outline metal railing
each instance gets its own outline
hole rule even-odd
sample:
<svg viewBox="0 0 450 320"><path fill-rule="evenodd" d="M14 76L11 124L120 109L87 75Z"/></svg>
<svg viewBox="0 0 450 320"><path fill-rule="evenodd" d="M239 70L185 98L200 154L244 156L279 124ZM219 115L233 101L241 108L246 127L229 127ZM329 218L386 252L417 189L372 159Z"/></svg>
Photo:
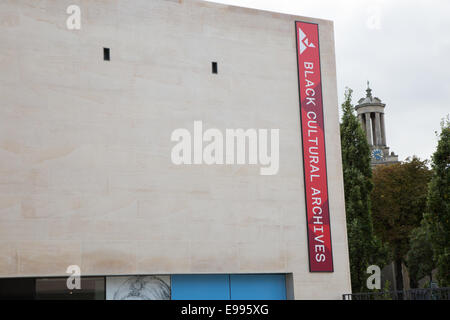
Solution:
<svg viewBox="0 0 450 320"><path fill-rule="evenodd" d="M343 300L450 300L450 288L446 287L447 288L436 288L414 289L407 290L401 291L387 291L359 293L349 294L343 294Z"/></svg>

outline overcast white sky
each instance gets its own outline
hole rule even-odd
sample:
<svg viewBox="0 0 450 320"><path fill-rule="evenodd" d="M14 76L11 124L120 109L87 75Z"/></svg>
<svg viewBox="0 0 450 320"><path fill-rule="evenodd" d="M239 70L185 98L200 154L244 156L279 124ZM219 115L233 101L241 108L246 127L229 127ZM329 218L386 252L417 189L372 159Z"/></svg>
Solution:
<svg viewBox="0 0 450 320"><path fill-rule="evenodd" d="M374 96L379 97L385 104L387 145L403 160L408 156L417 155L422 159L429 158L434 151L437 143L435 132L440 129L441 118L450 113L450 0L322 0L209 0L215 2L333 20L335 28L337 71L337 79L339 94L339 103L342 103L345 87L354 89L353 103L365 95L366 81L370 81Z"/></svg>

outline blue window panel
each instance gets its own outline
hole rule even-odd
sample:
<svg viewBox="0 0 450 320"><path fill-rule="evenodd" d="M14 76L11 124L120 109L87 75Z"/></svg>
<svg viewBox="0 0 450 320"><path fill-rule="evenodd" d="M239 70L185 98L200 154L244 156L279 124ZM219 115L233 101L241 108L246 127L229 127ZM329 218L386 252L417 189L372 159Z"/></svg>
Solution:
<svg viewBox="0 0 450 320"><path fill-rule="evenodd" d="M230 275L231 291L231 300L286 300L286 280L284 274L263 274L259 275Z"/></svg>
<svg viewBox="0 0 450 320"><path fill-rule="evenodd" d="M230 292L229 275L225 274L221 274L219 275L216 274L212 275L173 275L171 278L171 286L172 300L230 300Z"/></svg>

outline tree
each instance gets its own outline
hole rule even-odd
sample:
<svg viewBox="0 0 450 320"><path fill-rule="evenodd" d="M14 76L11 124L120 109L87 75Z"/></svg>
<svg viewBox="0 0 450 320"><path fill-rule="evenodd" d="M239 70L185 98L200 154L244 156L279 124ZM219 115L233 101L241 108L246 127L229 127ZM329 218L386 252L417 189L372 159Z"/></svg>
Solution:
<svg viewBox="0 0 450 320"><path fill-rule="evenodd" d="M431 241L434 257L437 263L438 273L438 279L441 286L450 286L450 226L449 222L450 218L450 200L449 196L450 180L450 125L448 117L441 124L441 132L439 136L439 140L436 152L432 155L432 162L433 176L429 187L427 203L427 212L424 219L430 224L431 233Z"/></svg>
<svg viewBox="0 0 450 320"><path fill-rule="evenodd" d="M370 193L373 186L371 180L372 174L370 160L370 149L364 133L357 118L354 114L354 109L351 101L352 89L347 89L342 107L343 114L340 128L341 138L344 184L347 225L352 287L353 292L361 292L366 290L367 267L372 264L380 264L382 255L381 244L373 235L373 225L370 210Z"/></svg>
<svg viewBox="0 0 450 320"><path fill-rule="evenodd" d="M377 166L373 171L373 177L374 187L371 196L373 206L372 211L374 219L374 227L375 233L384 243L388 244L391 249L396 268L396 279L397 291L403 288L402 266L410 245L409 240L412 230L420 226L421 221L426 208L426 203L428 184L431 177L431 172L427 166L427 161L422 161L415 156L411 159L407 158L405 162L384 166Z"/></svg>
<svg viewBox="0 0 450 320"><path fill-rule="evenodd" d="M433 251L430 238L431 231L430 230L430 225L423 219L420 227L412 230L410 237L410 248L407 254L406 263L408 268L411 288L417 288L419 280L428 275L432 280L432 272L436 265L433 256Z"/></svg>

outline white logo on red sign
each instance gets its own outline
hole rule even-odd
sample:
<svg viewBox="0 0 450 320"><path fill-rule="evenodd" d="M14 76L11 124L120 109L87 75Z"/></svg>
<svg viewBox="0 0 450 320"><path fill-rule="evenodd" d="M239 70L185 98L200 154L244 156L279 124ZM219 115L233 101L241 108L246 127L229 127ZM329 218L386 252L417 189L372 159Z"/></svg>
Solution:
<svg viewBox="0 0 450 320"><path fill-rule="evenodd" d="M300 50L300 54L301 54L308 48L315 48L315 45L311 42L309 42L309 40L304 33L300 27L299 30L299 36Z"/></svg>

